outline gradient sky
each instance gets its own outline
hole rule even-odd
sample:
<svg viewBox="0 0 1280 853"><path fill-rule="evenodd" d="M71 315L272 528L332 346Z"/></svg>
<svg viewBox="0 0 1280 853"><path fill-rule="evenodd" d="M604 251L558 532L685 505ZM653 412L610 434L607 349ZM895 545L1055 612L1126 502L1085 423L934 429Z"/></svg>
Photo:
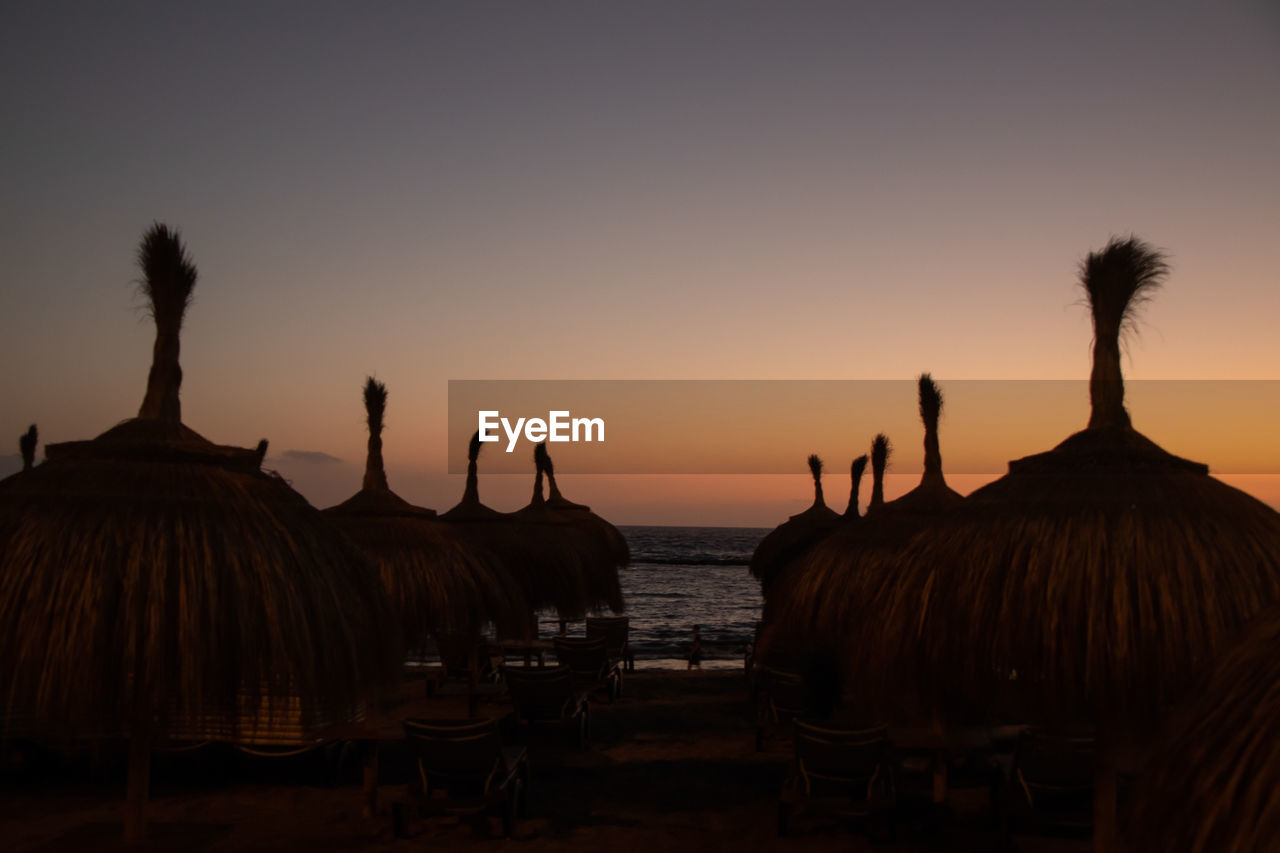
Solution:
<svg viewBox="0 0 1280 853"><path fill-rule="evenodd" d="M1074 284L1074 265L1113 234L1136 233L1170 252L1173 272L1129 345L1129 377L1280 379L1280 345L1274 332L1280 296L1280 8L1272 2L1135 3L527 2L162 4L33 2L7 8L0 34L0 258L4 285L0 295L0 435L16 437L34 420L48 442L90 437L135 412L143 394L153 332L135 296L133 254L142 230L157 218L181 229L201 275L183 339L184 421L214 441L244 445L269 437L272 462L314 502L328 506L356 490L365 447L359 385L372 372L391 388L386 451L390 482L406 499L443 509L454 502L461 483L445 474L446 380L496 378L909 378L926 369L940 379L1087 377L1091 328ZM569 493L620 523L775 523L807 503L804 473L792 478L584 478ZM527 480L491 476L481 490L499 509L527 500ZM1243 484L1276 505L1280 485L1255 478ZM847 456L863 452L870 436L854 436ZM795 436L798 472L809 448Z"/></svg>

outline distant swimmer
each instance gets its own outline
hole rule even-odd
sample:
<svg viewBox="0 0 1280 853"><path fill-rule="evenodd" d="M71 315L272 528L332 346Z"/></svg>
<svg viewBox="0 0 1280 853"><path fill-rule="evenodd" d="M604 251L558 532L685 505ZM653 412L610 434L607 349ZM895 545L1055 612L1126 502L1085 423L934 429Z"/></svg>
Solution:
<svg viewBox="0 0 1280 853"><path fill-rule="evenodd" d="M700 632L700 625L694 625L692 641L690 647L688 662L688 669L697 668L701 669L701 665L703 653Z"/></svg>

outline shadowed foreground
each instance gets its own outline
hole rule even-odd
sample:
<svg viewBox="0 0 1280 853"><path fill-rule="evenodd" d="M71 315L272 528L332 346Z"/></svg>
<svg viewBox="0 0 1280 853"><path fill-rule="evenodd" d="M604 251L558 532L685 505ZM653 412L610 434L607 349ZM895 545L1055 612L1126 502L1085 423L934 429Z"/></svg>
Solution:
<svg viewBox="0 0 1280 853"><path fill-rule="evenodd" d="M897 844L871 843L859 827L816 818L787 840L776 838L776 806L791 747L786 737L774 738L760 754L754 751L755 719L740 672L642 672L628 678L625 696L615 705L592 703L592 748L580 753L547 732L532 735L533 787L528 817L517 822L514 843L525 850L623 849L992 850L999 837L983 825L985 802L957 799L947 828L934 832L903 826ZM0 791L0 833L15 850L97 849L211 851L298 849L342 850L491 849L513 845L500 839L497 820L479 829L452 818L410 819L407 839L393 838L390 811L414 768L408 754L387 743L382 750L378 816L362 818L358 759L337 747L290 759L254 759L215 749L155 758L151 829L145 842L128 848L121 841L122 763L109 753L99 757L97 770L84 760L56 769L46 756L20 772L9 768ZM1028 851L1080 851L1088 844L1019 838L1018 849ZM436 717L456 713L462 705L448 698L417 704ZM481 715L504 712L505 704L481 704Z"/></svg>

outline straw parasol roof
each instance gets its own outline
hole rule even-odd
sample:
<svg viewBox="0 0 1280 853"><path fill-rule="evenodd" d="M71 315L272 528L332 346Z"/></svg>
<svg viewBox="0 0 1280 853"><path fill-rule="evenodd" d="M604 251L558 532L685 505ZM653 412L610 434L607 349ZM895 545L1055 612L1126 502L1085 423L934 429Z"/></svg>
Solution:
<svg viewBox="0 0 1280 853"><path fill-rule="evenodd" d="M0 700L68 734L126 730L132 732L129 835L141 831L148 743L169 717L214 716L236 707L244 692L258 696L284 691L299 698L305 719L345 716L396 677L400 647L391 610L380 584L356 548L281 478L261 471L266 442L251 450L213 444L181 423L179 341L181 324L197 275L177 233L157 223L144 234L138 257L157 332L147 390L139 414L91 440L49 445L44 463L0 482Z"/></svg>
<svg viewBox="0 0 1280 853"><path fill-rule="evenodd" d="M369 434L366 467L361 490L341 504L324 510L325 516L359 545L370 561L377 566L392 602L397 606L409 648L418 648L432 632L469 635L478 634L487 621L514 630L523 625L528 608L515 581L493 555L467 541L458 528L438 519L435 511L411 505L389 489L383 462L381 437L387 399L386 386L369 376L363 391Z"/></svg>
<svg viewBox="0 0 1280 853"><path fill-rule="evenodd" d="M1136 850L1183 850L1189 853L1242 853L1273 848L1280 836L1280 610L1273 609L1255 623L1247 638L1223 657L1161 738L1154 757L1142 774L1129 827L1130 847Z"/></svg>
<svg viewBox="0 0 1280 853"><path fill-rule="evenodd" d="M920 651L920 685L950 712L985 707L998 685L1016 670L1025 700L1040 719L1064 724L1097 724L1115 737L1143 735L1153 727L1160 709L1183 694L1196 665L1211 659L1261 609L1280 596L1280 515L1260 501L1209 476L1206 466L1173 456L1133 429L1123 403L1119 340L1136 304L1156 288L1168 270L1160 253L1135 238L1115 239L1085 260L1079 273L1093 312L1095 336L1090 425L1049 451L1009 463L1009 474L973 493L928 534L916 537L896 561L897 582L891 599L876 606L876 632L860 639L886 654L910 646ZM864 645L859 660L875 658Z"/></svg>
<svg viewBox="0 0 1280 853"><path fill-rule="evenodd" d="M544 491L544 468L535 447L535 478L530 503L510 515L512 520L527 541L537 546L538 559L544 577L549 577L548 571L554 568L554 577L565 589L554 606L562 622L582 618L588 610L598 607L599 603L592 594L590 578L592 563L598 557L590 533L574 523L562 513L553 512L547 504Z"/></svg>
<svg viewBox="0 0 1280 853"><path fill-rule="evenodd" d="M518 584L533 617L536 611L548 608L555 609L563 620L582 618L590 604L583 579L582 552L565 548L545 529L552 520L543 514L536 518L531 514L503 513L482 504L478 491L478 456L483 445L476 432L469 443L467 478L463 497L458 504L440 516L443 521L456 526L467 542L491 552ZM541 497L541 478L539 474L536 494Z"/></svg>
<svg viewBox="0 0 1280 853"><path fill-rule="evenodd" d="M964 498L947 485L943 472L938 432L944 397L928 372L918 378L919 411L924 428L924 470L919 485L894 501L883 501L883 477L892 448L883 433L873 440L873 496L866 516L854 525L843 525L813 548L781 577L769 604L770 618L778 619L783 631L792 636L791 643L800 648L828 648L841 646L850 631L850 619L873 606L898 579L891 559L912 537L964 502ZM873 700L877 692L864 683L862 693L865 700Z"/></svg>
<svg viewBox="0 0 1280 853"><path fill-rule="evenodd" d="M629 547L624 537L614 525L590 510L589 506L575 503L564 498L556 483L553 463L544 443L539 443L535 449L535 464L546 476L549 494L545 501L546 507L553 515L568 520L586 535L589 542L590 554L587 561L585 581L595 609L607 608L618 614L625 609L618 572L630 563Z"/></svg>
<svg viewBox="0 0 1280 853"><path fill-rule="evenodd" d="M749 570L752 576L760 580L762 589L767 596L775 579L789 563L796 559L815 543L830 532L841 521L841 515L825 506L821 481L823 462L817 455L809 455L808 464L814 483L814 501L809 508L791 517L764 537L754 552L749 563Z"/></svg>

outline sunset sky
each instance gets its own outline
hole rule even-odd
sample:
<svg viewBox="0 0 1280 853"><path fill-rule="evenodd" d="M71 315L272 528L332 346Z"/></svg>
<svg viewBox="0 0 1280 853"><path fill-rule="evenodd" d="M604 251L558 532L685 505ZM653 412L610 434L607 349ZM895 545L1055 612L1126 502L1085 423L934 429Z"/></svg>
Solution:
<svg viewBox="0 0 1280 853"><path fill-rule="evenodd" d="M1146 379L1280 379L1280 6L1271 1L1209 3L531 2L499 3L60 3L12 4L0 29L0 269L1 441L37 422L44 442L89 438L138 411L154 334L136 293L135 246L153 219L180 228L201 274L183 336L183 421L215 442L248 446L270 439L269 462L321 507L358 489L365 437L359 387L370 373L390 387L385 453L391 486L410 501L444 510L457 500L462 478L446 474L447 382L452 379L910 379L927 370L940 380L1087 378L1092 330L1074 278L1079 259L1113 235L1135 233L1169 252L1172 273L1127 344L1126 375ZM839 448L792 436L795 476L568 477L565 491L617 523L773 525L809 502L804 455L822 449L837 476L872 438L860 431ZM1214 446L1275 458L1275 434L1241 436L1207 407L1133 417L1151 438L1221 470ZM527 501L528 477L489 476L481 495L502 510ZM918 472L919 432L894 435L902 472ZM1280 506L1276 476L1224 477ZM1045 449L994 432L998 459ZM848 478L834 476L827 495L842 507ZM901 472L889 483L892 497L917 479ZM966 492L984 479L966 474L952 484Z"/></svg>

